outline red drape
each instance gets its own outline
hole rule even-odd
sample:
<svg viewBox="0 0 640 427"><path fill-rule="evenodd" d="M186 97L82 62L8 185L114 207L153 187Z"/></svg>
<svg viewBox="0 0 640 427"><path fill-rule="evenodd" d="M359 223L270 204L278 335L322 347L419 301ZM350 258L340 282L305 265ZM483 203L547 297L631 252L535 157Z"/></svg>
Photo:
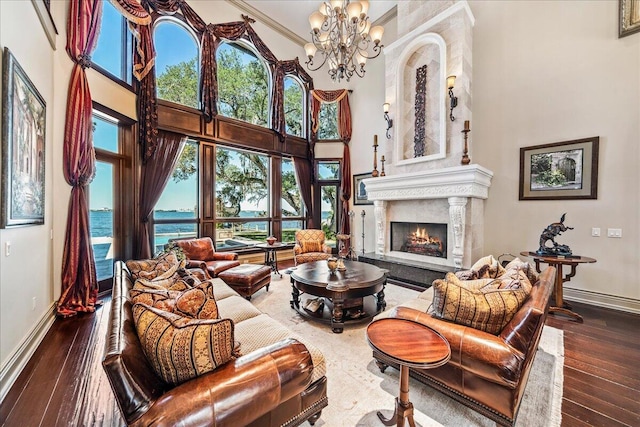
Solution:
<svg viewBox="0 0 640 427"><path fill-rule="evenodd" d="M95 46L102 12L102 0L78 0L70 2L67 30L67 52L75 64L72 71L69 87L64 134L63 159L64 175L66 180L72 187L68 212L61 279L62 283L61 295L57 304L57 314L65 317L74 315L80 312L94 312L98 287L90 235L87 196L87 187L91 182L95 174L95 155L92 139L92 101L85 70L90 63L90 55Z"/></svg>
<svg viewBox="0 0 640 427"><path fill-rule="evenodd" d="M154 155L143 165L140 192L140 218L141 224L139 231L137 250L137 259L143 259L151 258L152 254L150 243L149 219L157 202L170 178L186 140L186 136L166 131L159 131L157 139L157 149Z"/></svg>
<svg viewBox="0 0 640 427"><path fill-rule="evenodd" d="M307 216L306 227L312 229L316 227L313 219L312 204L312 192L313 172L310 160L296 157L292 158L296 174L297 182L300 189L302 198L306 208L307 208Z"/></svg>

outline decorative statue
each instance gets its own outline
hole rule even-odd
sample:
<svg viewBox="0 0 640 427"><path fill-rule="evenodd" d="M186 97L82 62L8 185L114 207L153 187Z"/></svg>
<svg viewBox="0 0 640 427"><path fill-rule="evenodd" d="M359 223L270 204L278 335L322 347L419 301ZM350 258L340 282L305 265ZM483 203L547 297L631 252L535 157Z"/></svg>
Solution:
<svg viewBox="0 0 640 427"><path fill-rule="evenodd" d="M540 255L567 256L573 255L569 245L562 245L555 242L554 238L563 232L574 228L570 227L564 225L566 213L561 216L560 222L556 222L549 225L545 228L540 236L540 240L539 242L540 246L536 253ZM553 243L552 247L546 246L549 241Z"/></svg>

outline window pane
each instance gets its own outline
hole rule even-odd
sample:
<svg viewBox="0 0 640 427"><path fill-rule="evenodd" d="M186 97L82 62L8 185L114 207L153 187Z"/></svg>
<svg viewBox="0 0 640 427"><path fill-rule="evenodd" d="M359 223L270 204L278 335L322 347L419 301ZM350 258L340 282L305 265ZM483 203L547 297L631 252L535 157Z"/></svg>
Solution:
<svg viewBox="0 0 640 427"><path fill-rule="evenodd" d="M338 122L337 103L321 103L319 115L319 119L318 139L323 140L340 139L338 131Z"/></svg>
<svg viewBox="0 0 640 427"><path fill-rule="evenodd" d="M322 161L318 163L318 180L340 180L340 163L337 161Z"/></svg>
<svg viewBox="0 0 640 427"><path fill-rule="evenodd" d="M269 115L269 81L267 69L264 64L251 50L244 48L238 44L222 43L217 51L219 110L220 114L254 124L267 127Z"/></svg>
<svg viewBox="0 0 640 427"><path fill-rule="evenodd" d="M198 80L199 66L197 41L189 31L181 25L173 21L167 19L159 21L154 30L154 38L156 53L157 93L159 98L195 108L199 108L198 95Z"/></svg>
<svg viewBox="0 0 640 427"><path fill-rule="evenodd" d="M93 141L94 147L117 153L119 151L118 142L118 126L116 121L112 119L112 120L93 114Z"/></svg>
<svg viewBox="0 0 640 427"><path fill-rule="evenodd" d="M180 156L172 175L154 209L154 220L193 219L198 218L198 144L194 141L187 141Z"/></svg>
<svg viewBox="0 0 640 427"><path fill-rule="evenodd" d="M303 88L294 78L287 76L284 80L284 105L286 128L286 134L303 137L303 132L304 105Z"/></svg>
<svg viewBox="0 0 640 427"><path fill-rule="evenodd" d="M291 243L295 242L295 231L305 228L302 221L287 220L282 222L282 243Z"/></svg>
<svg viewBox="0 0 640 427"><path fill-rule="evenodd" d="M238 223L224 222L216 224L216 250L227 249L238 249L252 246L261 243L265 243L268 236L269 225L269 221L247 221Z"/></svg>
<svg viewBox="0 0 640 427"><path fill-rule="evenodd" d="M95 50L92 54L91 61L107 71L114 76L129 83L131 82L131 70L124 66L123 61L124 57L123 53L126 52L127 58L127 63L130 63L131 50L125 50L129 40L131 38L128 34L123 32L124 19L118 10L117 11L109 1L103 2L103 11L100 31ZM126 41L124 34L127 34Z"/></svg>
<svg viewBox="0 0 640 427"><path fill-rule="evenodd" d="M338 208L337 186L333 185L321 185L321 192L322 197L321 206L321 225L322 229L325 233L327 246L335 247L335 236L337 232L337 216Z"/></svg>
<svg viewBox="0 0 640 427"><path fill-rule="evenodd" d="M164 249L164 245L171 239L182 238L192 238L197 237L197 224L193 223L174 223L172 224L155 224L154 229L154 253L158 253ZM180 212L174 212L172 216L169 212L165 212L160 216L164 218L180 218Z"/></svg>
<svg viewBox="0 0 640 427"><path fill-rule="evenodd" d="M221 217L236 217L248 218L265 217L269 215L269 177L268 156L218 147L216 151L216 216Z"/></svg>
<svg viewBox="0 0 640 427"><path fill-rule="evenodd" d="M282 217L300 217L304 216L302 199L300 189L296 181L295 172L292 160L283 158L281 164L282 182L281 205Z"/></svg>
<svg viewBox="0 0 640 427"><path fill-rule="evenodd" d="M107 279L113 276L113 238L114 234L113 225L113 166L108 163L98 161L96 164L96 174L94 179L89 188L90 193L89 197L90 201L90 228L91 240L98 281Z"/></svg>

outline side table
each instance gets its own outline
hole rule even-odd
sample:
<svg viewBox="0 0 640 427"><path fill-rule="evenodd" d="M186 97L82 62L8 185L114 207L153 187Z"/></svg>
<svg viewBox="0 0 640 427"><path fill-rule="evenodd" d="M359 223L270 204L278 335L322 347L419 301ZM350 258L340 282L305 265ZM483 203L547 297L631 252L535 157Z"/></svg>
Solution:
<svg viewBox="0 0 640 427"><path fill-rule="evenodd" d="M583 323L583 317L572 311L571 306L563 301L563 283L568 281L576 275L577 266L582 263L595 263L596 259L583 256L574 256L566 257L546 255L541 255L535 252L526 251L519 253L523 256L532 258L534 260L537 272L541 273L540 263L545 263L556 268L556 277L554 285L554 291L555 305L549 308L550 313L556 312L564 314L573 318L578 322ZM565 275L563 273L563 266L567 265L571 267L571 271Z"/></svg>
<svg viewBox="0 0 640 427"><path fill-rule="evenodd" d="M285 246L284 244L278 242L271 244L265 243L261 244L257 244L256 247L263 249L265 253L264 265L270 266L273 272L277 273L282 279L283 275L279 271L277 265L277 249Z"/></svg>
<svg viewBox="0 0 640 427"><path fill-rule="evenodd" d="M408 320L393 318L384 318L372 322L367 328L366 335L368 342L371 347L392 359L400 365L400 380L399 395L396 399L395 410L391 417L385 418L380 411L376 414L385 426L395 426L404 427L405 417L411 427L415 427L413 415L413 405L409 399L409 367L422 369L439 367L448 362L451 355L450 345L446 339L434 330L422 324Z"/></svg>

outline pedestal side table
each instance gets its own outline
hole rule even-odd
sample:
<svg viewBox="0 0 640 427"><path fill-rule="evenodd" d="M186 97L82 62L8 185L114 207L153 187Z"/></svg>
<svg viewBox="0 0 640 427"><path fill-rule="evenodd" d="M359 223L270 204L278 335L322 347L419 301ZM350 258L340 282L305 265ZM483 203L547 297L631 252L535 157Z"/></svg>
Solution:
<svg viewBox="0 0 640 427"><path fill-rule="evenodd" d="M384 318L372 322L367 328L366 335L368 342L371 347L389 357L400 365L400 380L399 395L395 400L395 410L391 417L385 418L380 411L376 413L384 425L389 426L395 425L403 427L406 419L411 427L416 427L413 415L413 405L409 399L409 368L427 369L441 366L449 361L451 354L450 346L447 340L437 332L427 326L409 320L392 318Z"/></svg>
<svg viewBox="0 0 640 427"><path fill-rule="evenodd" d="M576 275L577 265L584 263L595 263L596 259L583 256L566 256L568 257L545 255L541 255L535 252L524 251L520 253L523 256L532 258L534 260L537 272L541 273L540 263L544 263L556 268L556 276L554 284L554 291L555 305L550 307L549 311L553 313L560 313L568 316L574 318L577 322L582 323L584 319L580 315L572 311L571 306L563 301L563 283L568 281ZM571 270L565 276L563 273L563 268L565 265L570 266Z"/></svg>
<svg viewBox="0 0 640 427"><path fill-rule="evenodd" d="M277 249L284 247L285 245L277 242L272 244L265 243L261 244L257 244L256 247L261 248L265 252L265 256L264 265L270 266L273 272L277 274L282 278L284 276L279 271L277 265Z"/></svg>

